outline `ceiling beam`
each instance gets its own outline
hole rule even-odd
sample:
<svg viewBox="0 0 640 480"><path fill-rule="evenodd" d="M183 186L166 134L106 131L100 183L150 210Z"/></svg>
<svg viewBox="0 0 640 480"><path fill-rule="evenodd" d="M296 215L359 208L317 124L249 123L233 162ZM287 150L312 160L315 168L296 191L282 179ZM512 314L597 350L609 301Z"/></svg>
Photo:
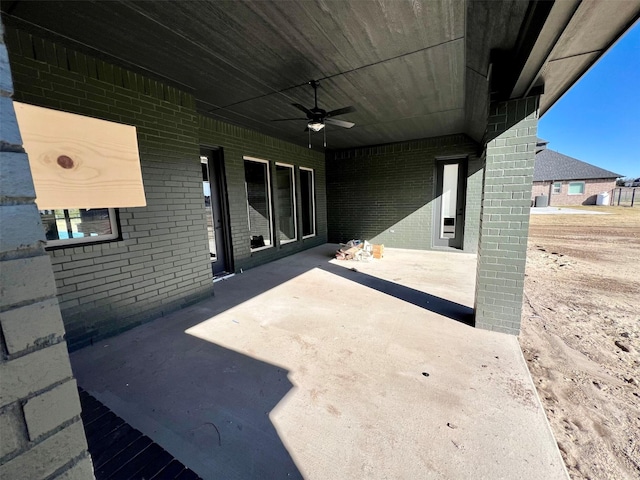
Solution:
<svg viewBox="0 0 640 480"><path fill-rule="evenodd" d="M565 0L554 3L546 21L537 38L516 81L511 95L516 98L524 97L530 94L533 87L541 84L540 75L552 52L578 8L582 0Z"/></svg>
<svg viewBox="0 0 640 480"><path fill-rule="evenodd" d="M512 50L492 50L491 55L492 72L491 79L491 101L500 101L515 98L514 90L541 33L555 2L532 0L529 4L520 28L518 37Z"/></svg>

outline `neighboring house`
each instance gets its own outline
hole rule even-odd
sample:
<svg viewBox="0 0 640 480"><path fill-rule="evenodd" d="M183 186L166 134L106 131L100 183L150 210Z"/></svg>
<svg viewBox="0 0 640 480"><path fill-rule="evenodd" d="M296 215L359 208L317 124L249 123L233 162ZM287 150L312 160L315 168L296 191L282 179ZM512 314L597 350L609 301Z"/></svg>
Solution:
<svg viewBox="0 0 640 480"><path fill-rule="evenodd" d="M613 172L584 162L547 148L548 141L538 139L536 150L532 192L532 202L536 196L548 196L548 204L556 206L583 205L595 205L598 194L605 193L611 194L616 185L616 179L623 176Z"/></svg>
<svg viewBox="0 0 640 480"><path fill-rule="evenodd" d="M640 17L640 1L424 1L406 2L322 1L286 2L268 0L227 2L6 1L1 3L4 43L0 43L1 160L0 321L1 430L0 478L91 478L67 346L73 351L214 294L213 273L238 272L326 243L361 238L394 247L477 253L474 326L515 335L520 331L531 194L538 121ZM12 100L20 103L132 128L146 203L127 202L122 181L103 182L115 195L114 203L90 206L69 200L76 191L98 193L92 182L104 170L118 173L118 142L99 141L94 145L62 137L51 139L45 156L25 151ZM38 168L53 171L60 205L37 205ZM319 107L344 113L336 120L310 111L314 98L307 81L320 79ZM98 168L83 172L83 154L98 158ZM46 137L55 121L31 131L31 139Z"/></svg>

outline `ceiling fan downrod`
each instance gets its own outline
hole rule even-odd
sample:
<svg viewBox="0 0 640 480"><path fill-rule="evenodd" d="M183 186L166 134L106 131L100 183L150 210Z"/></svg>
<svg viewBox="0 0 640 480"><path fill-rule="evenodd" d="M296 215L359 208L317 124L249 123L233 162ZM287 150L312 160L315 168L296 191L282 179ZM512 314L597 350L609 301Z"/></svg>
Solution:
<svg viewBox="0 0 640 480"><path fill-rule="evenodd" d="M317 110L318 108L317 95L317 89L319 86L319 81L313 80L312 80L308 82L312 87L314 90L314 110Z"/></svg>

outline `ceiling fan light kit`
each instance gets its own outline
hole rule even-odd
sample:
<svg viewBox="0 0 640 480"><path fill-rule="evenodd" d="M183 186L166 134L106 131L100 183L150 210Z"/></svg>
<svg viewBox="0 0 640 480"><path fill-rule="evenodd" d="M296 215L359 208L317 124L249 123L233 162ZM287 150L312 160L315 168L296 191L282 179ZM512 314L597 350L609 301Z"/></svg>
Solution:
<svg viewBox="0 0 640 480"><path fill-rule="evenodd" d="M314 89L314 107L309 109L300 104L295 103L291 104L306 114L306 118L294 119L280 119L272 121L307 120L307 125L304 131L309 131L309 148L311 148L311 131L316 132L324 131L324 145L326 148L326 125L332 125L344 128L352 128L355 124L351 122L332 118L339 115L355 112L355 108L351 106L341 108L326 112L327 111L318 107L317 96L317 90L319 86L319 81L312 80L307 83Z"/></svg>
<svg viewBox="0 0 640 480"><path fill-rule="evenodd" d="M318 132L324 128L325 126L322 122L310 121L307 125L307 127L311 130L315 132Z"/></svg>

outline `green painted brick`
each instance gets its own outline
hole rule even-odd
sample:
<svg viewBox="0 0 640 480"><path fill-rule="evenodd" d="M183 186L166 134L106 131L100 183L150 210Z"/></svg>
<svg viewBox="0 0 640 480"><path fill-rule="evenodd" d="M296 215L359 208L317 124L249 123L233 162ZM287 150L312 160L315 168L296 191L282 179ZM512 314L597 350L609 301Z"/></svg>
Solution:
<svg viewBox="0 0 640 480"><path fill-rule="evenodd" d="M489 129L486 135L494 138L485 146L485 197L482 206L475 307L477 327L514 334L519 332L525 262L531 187L535 150L538 98L534 97L495 104L490 107L491 115L488 123L498 127ZM506 130L504 114L512 126Z"/></svg>

